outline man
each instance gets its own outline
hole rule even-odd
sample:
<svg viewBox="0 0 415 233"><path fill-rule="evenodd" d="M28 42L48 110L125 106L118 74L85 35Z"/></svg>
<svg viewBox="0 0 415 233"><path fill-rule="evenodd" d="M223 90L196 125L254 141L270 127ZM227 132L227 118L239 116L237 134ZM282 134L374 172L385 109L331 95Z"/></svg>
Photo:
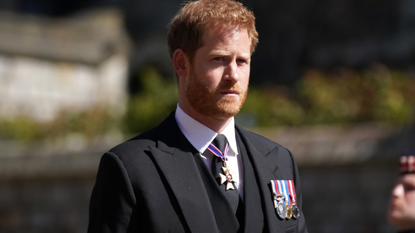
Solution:
<svg viewBox="0 0 415 233"><path fill-rule="evenodd" d="M401 175L392 191L392 195L391 202L389 207L388 220L397 228L399 232L415 232L415 155L410 155L408 156L401 156L400 165L400 173Z"/></svg>
<svg viewBox="0 0 415 233"><path fill-rule="evenodd" d="M238 113L245 99L248 87L251 57L258 40L253 14L239 3L232 0L202 0L188 3L179 11L170 24L168 40L169 49L177 79L179 92L179 102L176 110L157 127L113 148L102 157L95 186L91 198L89 232L204 232L208 233L225 232L307 232L304 216L301 211L302 206L300 180L295 160L289 151L281 146L265 138L247 131L235 125L233 116Z"/></svg>

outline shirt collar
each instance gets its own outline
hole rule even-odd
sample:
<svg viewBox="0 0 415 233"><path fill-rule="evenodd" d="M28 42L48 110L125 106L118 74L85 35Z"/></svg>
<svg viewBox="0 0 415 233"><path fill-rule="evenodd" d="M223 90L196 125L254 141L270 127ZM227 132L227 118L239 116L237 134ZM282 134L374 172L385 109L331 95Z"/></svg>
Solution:
<svg viewBox="0 0 415 233"><path fill-rule="evenodd" d="M191 144L201 153L203 153L212 141L217 135L217 133L201 123L191 117L182 110L178 104L177 106L175 116L177 122L179 127L184 135ZM234 152L235 156L238 152L235 136L235 127L234 118L232 117L230 123L226 127L221 134L225 135L229 143L230 149Z"/></svg>

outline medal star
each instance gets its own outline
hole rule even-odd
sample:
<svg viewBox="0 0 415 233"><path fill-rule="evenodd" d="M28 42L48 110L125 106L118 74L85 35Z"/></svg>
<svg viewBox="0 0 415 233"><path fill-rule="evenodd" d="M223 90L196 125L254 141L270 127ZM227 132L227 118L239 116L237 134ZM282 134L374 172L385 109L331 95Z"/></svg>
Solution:
<svg viewBox="0 0 415 233"><path fill-rule="evenodd" d="M234 190L233 181L229 181L225 175L221 174L219 174L220 176L221 181L221 185L226 182L227 182L226 185L226 190L232 189L233 190Z"/></svg>
<svg viewBox="0 0 415 233"><path fill-rule="evenodd" d="M233 182L232 176L229 171L230 170L225 167L222 167L224 174L219 173L220 179L220 183L221 185L225 183L226 181L226 190L230 190L229 189L233 190L235 189L233 185L234 180Z"/></svg>
<svg viewBox="0 0 415 233"><path fill-rule="evenodd" d="M226 189L227 190L232 189L230 190L234 190L234 186L233 186L232 182L227 182Z"/></svg>
<svg viewBox="0 0 415 233"><path fill-rule="evenodd" d="M222 170L225 175L229 174L230 172L228 168L226 167L222 167Z"/></svg>
<svg viewBox="0 0 415 233"><path fill-rule="evenodd" d="M227 181L227 180L226 176L220 173L219 173L221 181L220 182L221 185Z"/></svg>

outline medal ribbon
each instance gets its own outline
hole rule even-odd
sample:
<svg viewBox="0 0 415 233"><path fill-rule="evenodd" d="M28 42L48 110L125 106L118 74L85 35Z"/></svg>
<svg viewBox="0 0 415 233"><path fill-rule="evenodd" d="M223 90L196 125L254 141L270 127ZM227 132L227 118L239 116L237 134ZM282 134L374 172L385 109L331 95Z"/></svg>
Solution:
<svg viewBox="0 0 415 233"><path fill-rule="evenodd" d="M228 143L226 144L224 153L221 152L212 142L208 147L207 149L214 155L217 157L221 158L222 161L225 162L228 160L227 155L227 154L229 150L229 145Z"/></svg>
<svg viewBox="0 0 415 233"><path fill-rule="evenodd" d="M286 201L285 194L283 190L283 183L282 185L283 180L277 180L277 186L279 193L284 194L283 204L285 205L286 204L285 201Z"/></svg>
<svg viewBox="0 0 415 233"><path fill-rule="evenodd" d="M272 188L274 194L279 194L278 188L276 187L278 187L277 182L276 180L271 180L271 184ZM274 199L274 203L276 207L278 203L276 199Z"/></svg>
<svg viewBox="0 0 415 233"><path fill-rule="evenodd" d="M288 185L288 180L284 180L280 181L282 182L283 189L285 198L287 200L287 204L290 206L292 206L290 199L290 197Z"/></svg>
<svg viewBox="0 0 415 233"><path fill-rule="evenodd" d="M294 205L296 205L296 198L295 187L292 180L271 180L271 184L273 192L276 194L284 194L284 198L283 202L284 206L286 202L291 207ZM277 203L277 200L274 200L275 203Z"/></svg>
<svg viewBox="0 0 415 233"><path fill-rule="evenodd" d="M291 193L290 197L292 198L292 204L295 205L296 205L296 198L295 187L292 180L288 180L290 195Z"/></svg>

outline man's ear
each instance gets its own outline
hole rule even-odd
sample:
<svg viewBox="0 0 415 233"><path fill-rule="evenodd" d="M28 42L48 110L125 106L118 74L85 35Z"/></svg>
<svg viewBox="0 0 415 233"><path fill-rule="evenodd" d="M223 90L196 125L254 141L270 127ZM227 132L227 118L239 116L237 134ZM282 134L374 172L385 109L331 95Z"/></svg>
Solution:
<svg viewBox="0 0 415 233"><path fill-rule="evenodd" d="M173 54L172 58L173 66L175 71L178 75L180 77L186 77L188 74L190 68L189 61L188 57L182 49L177 49Z"/></svg>

